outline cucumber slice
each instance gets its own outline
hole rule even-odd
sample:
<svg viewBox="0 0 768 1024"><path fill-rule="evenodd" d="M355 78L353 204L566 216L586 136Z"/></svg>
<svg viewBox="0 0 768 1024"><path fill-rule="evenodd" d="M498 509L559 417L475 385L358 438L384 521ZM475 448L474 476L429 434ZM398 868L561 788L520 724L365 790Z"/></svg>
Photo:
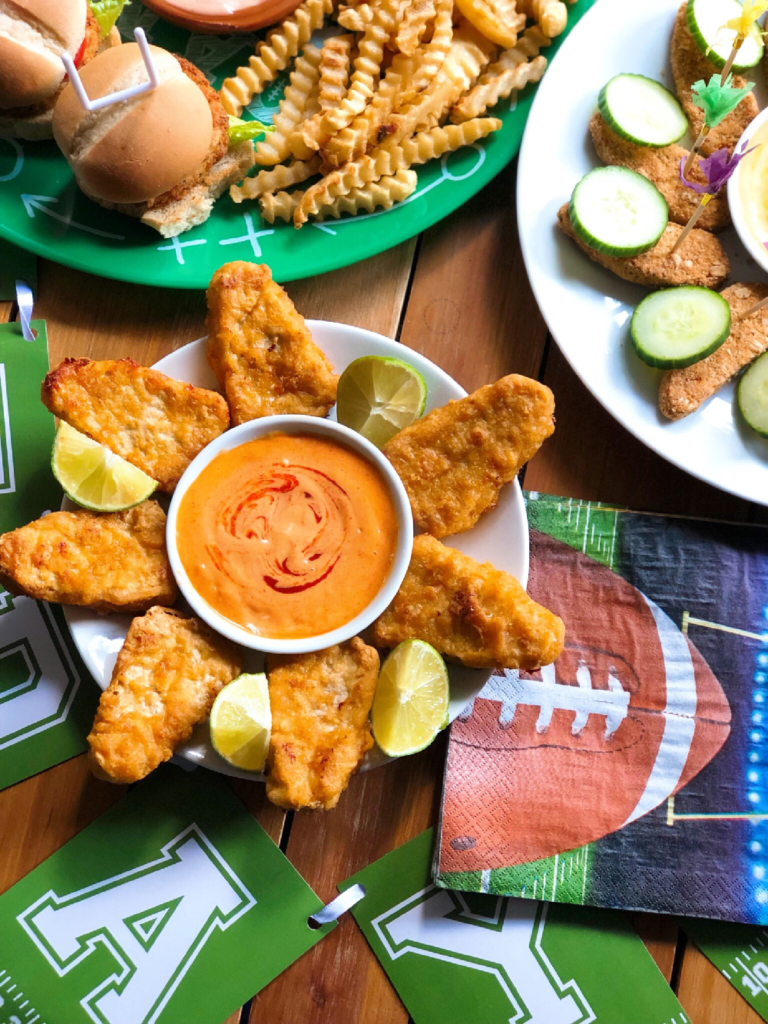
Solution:
<svg viewBox="0 0 768 1024"><path fill-rule="evenodd" d="M661 84L644 76L633 74L620 74L611 79L602 89L598 98L599 111L610 128L621 137L638 145L657 148L669 145L679 140L688 129L688 121L678 100Z"/></svg>
<svg viewBox="0 0 768 1024"><path fill-rule="evenodd" d="M668 224L668 205L659 190L645 177L629 169L616 166L599 167L585 175L577 185L570 200L569 213L573 229L587 245L596 250L616 257L630 257L654 248Z"/></svg>
<svg viewBox="0 0 768 1024"><path fill-rule="evenodd" d="M735 38L735 30L722 27L726 22L740 16L742 12L742 4L735 0L688 0L686 10L687 23L697 46L715 68L723 68L731 52ZM763 55L764 45L759 26L755 25L738 50L732 70L737 73L758 65Z"/></svg>
<svg viewBox="0 0 768 1024"><path fill-rule="evenodd" d="M762 437L768 437L768 351L757 358L749 367L742 376L738 384L737 395L738 406L742 416L749 426Z"/></svg>
<svg viewBox="0 0 768 1024"><path fill-rule="evenodd" d="M642 300L636 308L631 321L631 340L638 355L647 365L667 369L686 367L703 359L715 351L727 338L730 332L731 314L728 302L716 292L700 286L682 286L652 293Z"/></svg>

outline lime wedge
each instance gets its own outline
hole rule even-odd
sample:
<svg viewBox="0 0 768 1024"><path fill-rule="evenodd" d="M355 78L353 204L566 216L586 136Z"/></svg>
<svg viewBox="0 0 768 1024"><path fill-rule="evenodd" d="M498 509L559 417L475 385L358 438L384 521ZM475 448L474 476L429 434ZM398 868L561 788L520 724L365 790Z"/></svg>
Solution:
<svg viewBox="0 0 768 1024"><path fill-rule="evenodd" d="M264 673L254 674L242 674L222 689L214 701L210 717L210 734L214 749L230 764L243 769L256 772L263 770L268 752L272 722L267 678Z"/></svg>
<svg viewBox="0 0 768 1024"><path fill-rule="evenodd" d="M80 433L62 421L55 437L52 456L53 473L70 499L82 506L95 511L112 512L132 507L149 497L157 487L157 482L139 469L97 442Z"/></svg>
<svg viewBox="0 0 768 1024"><path fill-rule="evenodd" d="M390 756L396 757L415 753L427 747L448 723L449 685L448 675L443 658L433 647L421 640L408 640L398 645L386 659L380 673L371 713L374 738L381 749Z"/></svg>
<svg viewBox="0 0 768 1024"><path fill-rule="evenodd" d="M391 357L363 356L349 364L339 379L337 397L337 418L340 423L358 432L377 447L381 447L397 433L411 424L422 415L426 404L427 390L424 379L420 373L404 361Z"/></svg>

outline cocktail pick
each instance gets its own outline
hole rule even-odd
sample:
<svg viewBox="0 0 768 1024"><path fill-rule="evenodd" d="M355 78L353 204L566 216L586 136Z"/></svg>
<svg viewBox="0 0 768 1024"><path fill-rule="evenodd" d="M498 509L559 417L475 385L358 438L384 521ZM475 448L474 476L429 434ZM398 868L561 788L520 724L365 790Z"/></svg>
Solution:
<svg viewBox="0 0 768 1024"><path fill-rule="evenodd" d="M724 84L732 67L739 49L747 37L754 29L758 18L768 11L768 0L743 0L742 9L740 15L724 23L720 29L730 29L735 32L735 35L731 52L721 73L721 80Z"/></svg>
<svg viewBox="0 0 768 1024"><path fill-rule="evenodd" d="M138 26L134 31L134 37L139 47L148 75L148 81L110 94L106 96L93 100L89 98L74 63L68 53L64 52L61 57L68 76L80 102L87 111L94 111L108 106L151 91L159 86L160 82L155 63L143 29Z"/></svg>
<svg viewBox="0 0 768 1024"><path fill-rule="evenodd" d="M699 161L699 167L705 179L705 184L690 181L685 177L686 165L685 157L680 159L679 174L681 182L701 196L699 203L677 240L670 253L671 256L678 250L689 233L693 228L706 207L727 182L742 159L756 147L746 149L744 144L730 156L727 147L723 147L708 157Z"/></svg>
<svg viewBox="0 0 768 1024"><path fill-rule="evenodd" d="M754 304L746 310L741 313L734 318L734 322L739 322L751 316L755 313L764 308L768 307L768 296ZM764 247L768 250L768 242L763 242Z"/></svg>
<svg viewBox="0 0 768 1024"><path fill-rule="evenodd" d="M689 172L693 162L709 132L719 124L727 115L731 113L754 87L754 82L743 88L733 88L731 75L723 82L719 76L714 74L707 83L702 79L692 85L692 103L704 111L704 121L700 132L687 158L684 170L685 175Z"/></svg>

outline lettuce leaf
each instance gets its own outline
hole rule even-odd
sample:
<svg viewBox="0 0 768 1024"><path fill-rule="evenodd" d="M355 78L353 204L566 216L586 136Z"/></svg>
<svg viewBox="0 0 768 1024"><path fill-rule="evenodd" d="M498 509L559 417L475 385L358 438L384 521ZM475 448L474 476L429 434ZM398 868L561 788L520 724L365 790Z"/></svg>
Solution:
<svg viewBox="0 0 768 1024"><path fill-rule="evenodd" d="M266 125L257 120L245 121L230 115L229 120L229 145L233 146L247 140L254 140L258 135L275 131L273 125Z"/></svg>
<svg viewBox="0 0 768 1024"><path fill-rule="evenodd" d="M130 0L90 0L90 7L99 25L102 40L107 36L116 22L126 4L130 5Z"/></svg>

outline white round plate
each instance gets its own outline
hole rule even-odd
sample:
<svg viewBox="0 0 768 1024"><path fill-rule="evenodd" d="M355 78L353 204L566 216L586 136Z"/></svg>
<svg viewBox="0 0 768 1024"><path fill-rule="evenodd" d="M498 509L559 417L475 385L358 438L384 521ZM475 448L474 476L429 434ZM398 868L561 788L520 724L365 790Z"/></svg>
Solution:
<svg viewBox="0 0 768 1024"><path fill-rule="evenodd" d="M648 290L623 281L588 258L556 225L556 214L582 176L599 164L587 129L603 84L621 72L639 73L660 81L674 92L668 51L679 0L645 0L631 4L624 0L599 0L570 34L541 83L529 117L519 159L517 207L522 250L533 291L550 330L573 369L596 398L626 428L665 459L706 482L748 500L768 505L768 441L758 437L740 422L734 403L734 385L728 385L687 418L670 423L658 412L657 397L661 372L646 366L635 355L628 335L631 312ZM767 280L731 229L720 236L732 262L731 281ZM756 96L760 107L766 106L762 71L758 66Z"/></svg>
<svg viewBox="0 0 768 1024"><path fill-rule="evenodd" d="M497 508L485 515L474 529L444 541L481 562L490 561L499 568L512 574L525 586L528 576L528 523L521 490L516 480L512 486L503 489ZM354 359L366 354L404 358L422 374L427 384L427 412L467 393L446 373L424 357L383 336L351 326L330 322L309 320L308 324L314 339L339 373ZM87 667L100 687L106 689L130 622L127 616L99 616L86 609L66 607L64 611L76 646ZM154 366L173 378L218 391L218 384L206 361L204 338L180 348L161 360ZM195 731L187 744L177 749L177 753L192 763L229 775L254 780L262 777L235 769L217 755L210 744L207 723L202 723ZM486 683L492 672L449 665L451 698L449 711L451 722ZM263 671L264 654L244 649L244 671ZM374 749L365 759L364 770L388 760Z"/></svg>

